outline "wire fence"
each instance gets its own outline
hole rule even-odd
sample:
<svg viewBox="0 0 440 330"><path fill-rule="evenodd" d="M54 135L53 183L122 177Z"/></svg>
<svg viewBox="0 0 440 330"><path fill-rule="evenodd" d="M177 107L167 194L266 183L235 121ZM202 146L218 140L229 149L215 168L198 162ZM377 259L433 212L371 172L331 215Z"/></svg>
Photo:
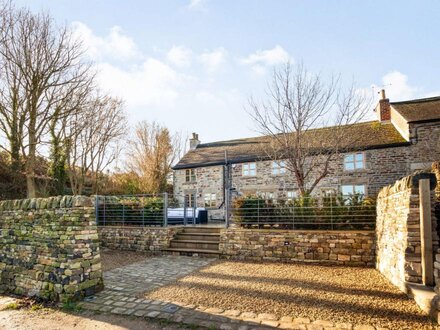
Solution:
<svg viewBox="0 0 440 330"><path fill-rule="evenodd" d="M338 230L370 230L375 228L376 216L376 209L375 200L364 198L360 195L352 195L350 196L331 196L320 198L309 197L293 199L265 199L254 196L241 197L234 200L231 209L231 213L232 221L246 228L262 228L266 227L284 229L315 229Z"/></svg>
<svg viewBox="0 0 440 330"><path fill-rule="evenodd" d="M179 202L166 193L154 195L130 195L108 196L96 196L95 207L96 215L96 219L98 226L132 226L155 227L165 227L169 225L185 225L207 223L207 211L202 208L196 208L195 204L190 207L188 201L184 199L182 203Z"/></svg>

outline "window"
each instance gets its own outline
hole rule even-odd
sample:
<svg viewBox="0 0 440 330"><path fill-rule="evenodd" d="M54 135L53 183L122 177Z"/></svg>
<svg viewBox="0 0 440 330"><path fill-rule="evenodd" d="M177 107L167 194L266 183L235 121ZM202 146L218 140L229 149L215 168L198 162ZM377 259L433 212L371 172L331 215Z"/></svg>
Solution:
<svg viewBox="0 0 440 330"><path fill-rule="evenodd" d="M188 193L190 194L185 194L185 203L186 207L192 207L196 206L195 193Z"/></svg>
<svg viewBox="0 0 440 330"><path fill-rule="evenodd" d="M185 181L188 182L195 182L196 180L196 176L195 169L186 169L185 172Z"/></svg>
<svg viewBox="0 0 440 330"><path fill-rule="evenodd" d="M363 151L358 153L348 154L344 156L344 169L349 171L354 170L362 169L365 168L364 163L364 155Z"/></svg>
<svg viewBox="0 0 440 330"><path fill-rule="evenodd" d="M296 197L297 199L297 192L295 191L287 191L286 194L287 200L290 201L295 199Z"/></svg>
<svg viewBox="0 0 440 330"><path fill-rule="evenodd" d="M205 207L216 207L216 194L214 193L206 193L208 194L204 194L204 203Z"/></svg>
<svg viewBox="0 0 440 330"><path fill-rule="evenodd" d="M274 195L276 195L272 192L259 192L258 195L261 198L268 200L272 200L274 199Z"/></svg>
<svg viewBox="0 0 440 330"><path fill-rule="evenodd" d="M365 195L366 191L366 189L365 185L342 185L342 194L345 196L352 195L356 193L359 194Z"/></svg>
<svg viewBox="0 0 440 330"><path fill-rule="evenodd" d="M278 175L285 174L286 172L285 162L283 161L273 161L272 164L272 174L274 175Z"/></svg>
<svg viewBox="0 0 440 330"><path fill-rule="evenodd" d="M242 165L242 175L245 176L255 176L256 174L256 163L246 163Z"/></svg>

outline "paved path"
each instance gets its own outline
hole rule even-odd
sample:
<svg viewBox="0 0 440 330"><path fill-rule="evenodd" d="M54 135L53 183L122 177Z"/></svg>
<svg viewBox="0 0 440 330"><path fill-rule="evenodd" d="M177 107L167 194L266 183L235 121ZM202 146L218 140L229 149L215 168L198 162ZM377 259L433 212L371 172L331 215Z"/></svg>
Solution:
<svg viewBox="0 0 440 330"><path fill-rule="evenodd" d="M234 330L269 329L279 328L284 329L320 330L333 329L375 330L375 327L367 325L359 325L354 327L350 324L335 324L331 322L319 320L312 321L306 318L293 318L288 316L279 318L271 314L258 314L251 312L244 312L236 310L226 310L189 305L183 306L173 302L153 300L139 298L147 291L154 290L209 264L217 259L177 256L163 256L145 259L145 261L118 268L104 273L105 290L92 297L87 298L80 306L85 309L121 315L132 315L142 317L163 319L175 322L206 327L211 329Z"/></svg>

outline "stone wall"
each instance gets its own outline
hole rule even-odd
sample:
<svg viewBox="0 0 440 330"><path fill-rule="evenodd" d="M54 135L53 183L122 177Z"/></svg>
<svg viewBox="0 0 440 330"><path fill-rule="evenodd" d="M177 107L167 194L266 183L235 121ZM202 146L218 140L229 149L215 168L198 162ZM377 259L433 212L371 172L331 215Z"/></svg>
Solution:
<svg viewBox="0 0 440 330"><path fill-rule="evenodd" d="M374 231L315 231L281 230L247 229L232 228L221 230L220 249L223 257L232 259L262 261L260 260L290 262L297 261L347 265L352 266L374 266L375 246Z"/></svg>
<svg viewBox="0 0 440 330"><path fill-rule="evenodd" d="M98 230L102 247L103 246L112 249L147 252L156 253L169 246L170 240L179 229L175 227L168 227L164 228L158 227L145 227L99 226Z"/></svg>
<svg viewBox="0 0 440 330"><path fill-rule="evenodd" d="M377 202L377 217L376 228L377 246L376 253L377 257L376 268L395 285L406 292L406 283L421 283L421 275L422 275L421 264L420 218L419 197L418 183L420 178L428 178L435 183L435 178L433 174L417 174L415 175L406 177L398 181L393 185L387 186L380 191ZM436 219L434 215L434 193L432 190L432 219L433 241L433 251L436 251L438 244L438 238L436 230ZM431 189L435 189L433 183Z"/></svg>
<svg viewBox="0 0 440 330"><path fill-rule="evenodd" d="M80 196L75 197L66 196L41 199L30 199L0 202L0 292L10 292L21 295L33 296L56 301L66 301L93 294L102 289L103 285L98 235L92 198Z"/></svg>

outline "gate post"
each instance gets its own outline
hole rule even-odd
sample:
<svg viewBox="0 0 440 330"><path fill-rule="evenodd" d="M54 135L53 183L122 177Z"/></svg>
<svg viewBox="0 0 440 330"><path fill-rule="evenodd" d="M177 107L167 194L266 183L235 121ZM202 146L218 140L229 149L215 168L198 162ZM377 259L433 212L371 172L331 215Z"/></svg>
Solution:
<svg viewBox="0 0 440 330"><path fill-rule="evenodd" d="M167 227L168 223L168 194L166 191L163 195L163 226L166 227Z"/></svg>
<svg viewBox="0 0 440 330"><path fill-rule="evenodd" d="M422 283L427 286L434 286L433 275L433 262L432 239L432 231L431 208L431 202L430 179L421 179L419 182L419 192L420 214L420 226L421 248Z"/></svg>

